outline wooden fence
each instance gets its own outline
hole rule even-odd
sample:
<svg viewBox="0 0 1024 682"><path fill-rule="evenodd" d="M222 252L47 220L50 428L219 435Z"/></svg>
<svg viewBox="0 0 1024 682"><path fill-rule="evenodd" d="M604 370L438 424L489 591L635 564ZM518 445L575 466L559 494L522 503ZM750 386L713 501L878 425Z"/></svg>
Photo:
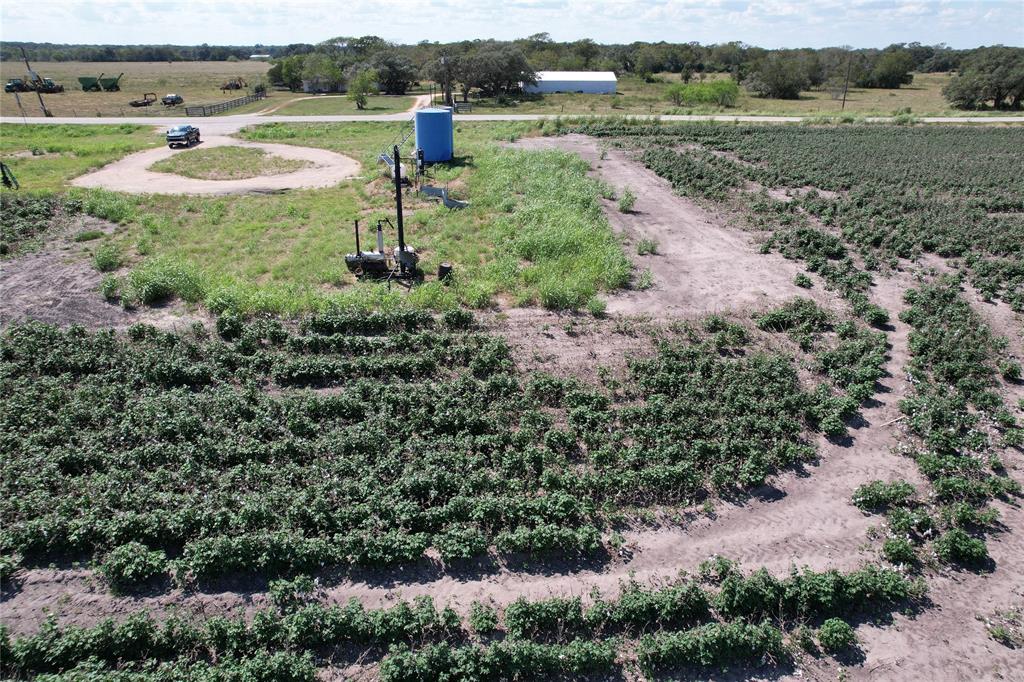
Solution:
<svg viewBox="0 0 1024 682"><path fill-rule="evenodd" d="M258 93L211 105L193 106L184 108L187 116L210 116L219 113L247 104L264 99L266 97L265 93Z"/></svg>

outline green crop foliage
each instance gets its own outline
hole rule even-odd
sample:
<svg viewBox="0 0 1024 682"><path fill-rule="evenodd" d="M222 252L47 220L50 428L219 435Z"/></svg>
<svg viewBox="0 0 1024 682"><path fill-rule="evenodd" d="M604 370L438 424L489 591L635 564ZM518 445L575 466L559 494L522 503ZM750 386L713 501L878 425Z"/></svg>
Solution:
<svg viewBox="0 0 1024 682"><path fill-rule="evenodd" d="M16 253L23 248L34 244L43 233L62 217L75 215L82 210L82 202L64 197L32 194L16 194L9 192L0 193L0 211L3 217L0 221L0 257Z"/></svg>
<svg viewBox="0 0 1024 682"><path fill-rule="evenodd" d="M656 355L631 361L620 398L570 382L524 378L515 371L505 339L477 331L464 311L439 317L401 306L386 313L343 307L305 318L293 329L273 319L244 320L233 313L219 317L213 338L207 332L172 334L137 325L122 334L31 324L9 327L0 338L2 421L8 459L2 477L0 552L22 554L29 566L56 556L103 556L131 541L173 557L168 568L180 583L253 572L275 578L335 566L391 566L419 561L432 546L447 563L487 555L590 555L601 548L607 524L599 508L686 503L717 491L761 485L777 471L815 457L805 431L847 410L833 395L801 389L791 358L741 350L747 336L732 322L708 319L709 343L664 345ZM138 269L126 278L120 295L157 298L166 277L190 277L172 267L140 281ZM542 403L566 414L562 428L537 410ZM306 393L305 388L333 388L329 394ZM577 466L584 451L589 466Z"/></svg>
<svg viewBox="0 0 1024 682"><path fill-rule="evenodd" d="M596 594L590 607L584 609L579 598L519 599L506 607L502 624L494 607L474 602L465 625L451 607L438 608L428 596L369 610L353 599L343 604L324 604L316 598L316 583L305 575L291 580L274 580L269 584L272 607L232 617L131 612L118 622L109 618L89 627L61 626L51 616L35 634L12 637L0 629L0 673L13 678L58 679L122 679L149 682L204 676L196 679L311 680L325 650L381 656L380 677L389 680L549 678L619 675L631 666L626 657L634 655L645 673L660 673L683 667L711 670L753 664L783 665L789 661L782 630L793 617L788 613L753 621L746 617L718 620L710 606L721 601L714 589L686 579L657 587L627 583L617 599L607 600ZM914 590L900 573L877 568L848 573L804 571L781 581L803 601L800 618L815 621L842 615L890 613ZM727 580L766 580L756 574L746 577L735 564L726 561ZM469 644L467 630L483 641Z"/></svg>
<svg viewBox="0 0 1024 682"><path fill-rule="evenodd" d="M771 214L770 229L801 227L794 209L803 208L867 257L887 261L893 257L910 258L923 252L964 259L964 268L974 285L990 298L1002 297L1019 312L1024 308L1024 225L1018 217L1024 208L1024 159L1014 151L1024 146L1024 131L1018 128L914 127L876 125L783 127L742 125L672 124L621 120L580 122L571 131L629 140L649 148L644 153L645 163L689 195L724 199L742 178L770 187L805 188L837 193L831 197L813 190L789 203L772 200L757 202ZM859 288L851 272L827 273L842 294ZM688 144L702 147L681 153L670 148ZM833 250L825 259L841 260L844 254ZM864 309L873 319L882 319L879 310ZM729 153L730 159L713 156L712 151ZM801 259L812 255L801 246Z"/></svg>
<svg viewBox="0 0 1024 682"><path fill-rule="evenodd" d="M848 650L856 646L857 642L856 634L851 626L843 620L836 618L831 618L824 622L818 631L818 640L823 650L830 653L840 653Z"/></svg>

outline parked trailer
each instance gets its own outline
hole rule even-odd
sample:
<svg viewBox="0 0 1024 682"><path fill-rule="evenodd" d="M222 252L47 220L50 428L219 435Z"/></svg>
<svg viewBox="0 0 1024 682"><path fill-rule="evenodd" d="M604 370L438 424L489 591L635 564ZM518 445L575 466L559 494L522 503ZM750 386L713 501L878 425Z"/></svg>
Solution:
<svg viewBox="0 0 1024 682"><path fill-rule="evenodd" d="M120 91L119 81L123 77L124 73L123 72L115 78L99 78L99 83L103 90L109 92Z"/></svg>
<svg viewBox="0 0 1024 682"><path fill-rule="evenodd" d="M104 74L102 72L99 77L83 76L78 77L78 80L84 92L98 92L102 90L99 82Z"/></svg>
<svg viewBox="0 0 1024 682"><path fill-rule="evenodd" d="M156 93L144 93L143 97L144 98L130 101L129 104L132 107L149 107L157 101L157 97Z"/></svg>

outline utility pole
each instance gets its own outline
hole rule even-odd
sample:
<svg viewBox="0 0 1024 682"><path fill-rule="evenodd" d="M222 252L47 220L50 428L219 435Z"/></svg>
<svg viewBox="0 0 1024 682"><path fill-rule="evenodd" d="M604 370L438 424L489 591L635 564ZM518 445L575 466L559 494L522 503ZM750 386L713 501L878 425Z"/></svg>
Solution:
<svg viewBox="0 0 1024 682"><path fill-rule="evenodd" d="M453 107L454 105L451 81L450 68L447 56L440 56L440 62L442 69L442 96L445 106Z"/></svg>
<svg viewBox="0 0 1024 682"><path fill-rule="evenodd" d="M852 51L850 51L848 58L848 66L844 85L842 105L841 110L845 110L845 106L852 63Z"/></svg>
<svg viewBox="0 0 1024 682"><path fill-rule="evenodd" d="M42 113L44 117L52 117L52 113L47 109L42 98L42 93L38 90L42 85L42 81L38 74L31 69L24 47L21 47L21 51L28 73L29 81L37 94Z"/></svg>

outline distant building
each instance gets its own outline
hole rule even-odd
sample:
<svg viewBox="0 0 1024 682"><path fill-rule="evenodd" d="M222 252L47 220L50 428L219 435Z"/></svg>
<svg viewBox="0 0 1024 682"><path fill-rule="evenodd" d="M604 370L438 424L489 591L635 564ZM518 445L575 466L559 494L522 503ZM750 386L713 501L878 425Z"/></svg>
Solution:
<svg viewBox="0 0 1024 682"><path fill-rule="evenodd" d="M314 94L343 93L347 90L344 83L338 82L332 82L318 77L313 79L302 79L302 89L304 93Z"/></svg>
<svg viewBox="0 0 1024 682"><path fill-rule="evenodd" d="M267 60L271 59L271 55L267 54L253 54L249 56L249 60Z"/></svg>
<svg viewBox="0 0 1024 682"><path fill-rule="evenodd" d="M604 94L616 94L617 79L614 73L609 71L601 72L577 71L538 71L537 76L537 81L536 85L524 84L523 91L529 93L556 93L560 92L571 93Z"/></svg>

